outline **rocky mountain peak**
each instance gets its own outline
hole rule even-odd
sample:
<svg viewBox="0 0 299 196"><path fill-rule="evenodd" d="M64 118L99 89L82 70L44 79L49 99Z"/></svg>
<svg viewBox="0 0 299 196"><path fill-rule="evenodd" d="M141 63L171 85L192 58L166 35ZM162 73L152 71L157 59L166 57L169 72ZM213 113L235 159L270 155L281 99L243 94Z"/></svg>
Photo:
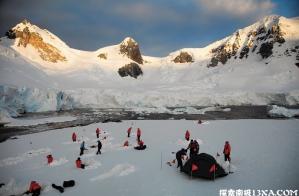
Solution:
<svg viewBox="0 0 299 196"><path fill-rule="evenodd" d="M15 26L12 30L15 34L15 38L19 38L19 40L17 46L20 47L22 46L26 48L28 44L32 45L36 50L39 54L42 59L46 61L56 63L59 61L67 61L66 57L62 55L60 50L49 43L44 42L43 38L38 31L38 30L42 31L37 27L33 25L28 21L27 20L23 20L23 22Z"/></svg>
<svg viewBox="0 0 299 196"><path fill-rule="evenodd" d="M143 64L143 59L140 51L139 46L136 41L129 37L128 37L124 39L119 46L120 48L120 54L122 54L127 57L140 64Z"/></svg>

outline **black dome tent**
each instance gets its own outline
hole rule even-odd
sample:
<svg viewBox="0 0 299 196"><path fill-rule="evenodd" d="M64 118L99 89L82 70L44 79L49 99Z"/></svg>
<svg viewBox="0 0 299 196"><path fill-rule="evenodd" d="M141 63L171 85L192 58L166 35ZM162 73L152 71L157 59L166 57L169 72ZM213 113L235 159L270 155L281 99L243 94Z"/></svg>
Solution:
<svg viewBox="0 0 299 196"><path fill-rule="evenodd" d="M215 167L215 178L220 177L226 176L227 174L223 168L217 163L214 157L208 154L204 153L200 153L200 154L195 155L188 159L188 160L184 165L182 171L190 175L191 175L191 171L193 172L192 173L192 176L201 177L210 179L214 179L214 174L213 167ZM194 165L198 168L196 170L192 170L193 164Z"/></svg>

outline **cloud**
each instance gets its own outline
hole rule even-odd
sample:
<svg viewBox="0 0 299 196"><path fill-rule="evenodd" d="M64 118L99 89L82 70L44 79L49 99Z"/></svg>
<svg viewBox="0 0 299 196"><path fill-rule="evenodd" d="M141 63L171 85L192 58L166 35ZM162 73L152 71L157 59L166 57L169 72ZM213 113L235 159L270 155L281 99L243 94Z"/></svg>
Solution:
<svg viewBox="0 0 299 196"><path fill-rule="evenodd" d="M219 13L223 13L234 16L245 17L248 15L253 15L251 14L256 13L259 15L266 15L270 13L274 8L275 4L270 1L272 0L208 0L210 1L202 0L192 0L200 6L203 7L206 12Z"/></svg>

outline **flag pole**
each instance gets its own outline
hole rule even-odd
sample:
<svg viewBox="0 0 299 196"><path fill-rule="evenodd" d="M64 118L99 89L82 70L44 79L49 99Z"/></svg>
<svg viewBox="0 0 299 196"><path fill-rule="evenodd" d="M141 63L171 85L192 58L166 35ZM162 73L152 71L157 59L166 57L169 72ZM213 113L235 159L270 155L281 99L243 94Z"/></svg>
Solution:
<svg viewBox="0 0 299 196"><path fill-rule="evenodd" d="M215 166L214 173L214 183L215 181L215 172L216 168Z"/></svg>
<svg viewBox="0 0 299 196"><path fill-rule="evenodd" d="M162 149L161 151L161 171L162 169Z"/></svg>

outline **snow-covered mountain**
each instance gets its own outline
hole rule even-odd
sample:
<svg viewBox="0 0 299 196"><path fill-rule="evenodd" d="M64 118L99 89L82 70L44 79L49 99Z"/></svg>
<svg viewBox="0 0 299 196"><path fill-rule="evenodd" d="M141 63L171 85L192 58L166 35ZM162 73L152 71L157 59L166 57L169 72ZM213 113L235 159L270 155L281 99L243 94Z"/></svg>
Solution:
<svg viewBox="0 0 299 196"><path fill-rule="evenodd" d="M47 30L43 30L25 20L7 32L7 36L0 39L0 106L9 110L11 114L15 111L43 111L89 107L133 107L138 106L149 107L178 106L227 105L254 104L268 104L274 102L281 104L299 104L299 17L293 18L287 18L276 15L271 15L252 25L238 30L232 35L202 48L185 48L171 53L167 56L162 58L146 56L142 55L142 48L131 38L126 38L119 44L102 48L95 51L83 51L71 48L56 36Z"/></svg>

